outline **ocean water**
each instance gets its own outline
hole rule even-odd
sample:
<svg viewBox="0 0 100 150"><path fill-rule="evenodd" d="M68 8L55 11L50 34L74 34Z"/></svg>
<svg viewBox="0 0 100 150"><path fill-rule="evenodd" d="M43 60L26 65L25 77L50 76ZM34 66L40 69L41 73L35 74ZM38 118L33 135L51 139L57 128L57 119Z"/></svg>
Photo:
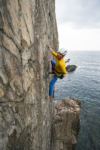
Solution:
<svg viewBox="0 0 100 150"><path fill-rule="evenodd" d="M62 80L59 79L56 83L55 86L55 100L60 100L64 97L75 97L80 99L81 101L81 118L80 123L81 127L80 132L77 138L77 145L76 150L100 150L100 51L69 51L65 59L65 60L69 58L70 58L70 62L66 64L69 65L74 65L78 66L76 70L73 72L68 73L64 79Z"/></svg>

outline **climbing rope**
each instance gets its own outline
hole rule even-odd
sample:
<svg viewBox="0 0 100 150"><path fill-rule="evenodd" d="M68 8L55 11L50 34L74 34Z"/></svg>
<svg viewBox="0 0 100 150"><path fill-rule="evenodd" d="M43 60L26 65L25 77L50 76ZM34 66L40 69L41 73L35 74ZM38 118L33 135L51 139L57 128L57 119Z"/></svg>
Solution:
<svg viewBox="0 0 100 150"><path fill-rule="evenodd" d="M51 150L50 135L50 130L51 132L50 127L50 96L49 98L49 150ZM51 54L50 52L47 47L48 52L49 51L49 84L50 82L50 66L51 58ZM48 32L48 25L47 28L47 43L49 43Z"/></svg>
<svg viewBox="0 0 100 150"><path fill-rule="evenodd" d="M50 135L50 96L49 99L49 150L51 150ZM49 57L49 84L50 82L50 66L51 58L51 54L48 48L47 47L47 51L49 51L49 55L48 53ZM47 29L47 43L49 43L48 34L48 26Z"/></svg>
<svg viewBox="0 0 100 150"><path fill-rule="evenodd" d="M51 147L50 142L50 96L49 99L49 149L51 150L50 145ZM51 55L50 50L49 52L49 84L50 82L50 67Z"/></svg>
<svg viewBox="0 0 100 150"><path fill-rule="evenodd" d="M51 134L50 130L51 132L50 127L50 116L51 118L50 113L50 96L49 98L49 150L51 150L51 146L50 137L50 132ZM49 52L48 56L49 54L49 84L50 82L50 66L51 58L51 54L48 47L47 48L48 53ZM49 44L49 40L48 35L49 35L48 30L48 25L49 17L48 19L49 15L48 14L50 13L46 14L48 15L47 19L48 17L46 26L47 34L47 44ZM48 5L49 7L49 2Z"/></svg>

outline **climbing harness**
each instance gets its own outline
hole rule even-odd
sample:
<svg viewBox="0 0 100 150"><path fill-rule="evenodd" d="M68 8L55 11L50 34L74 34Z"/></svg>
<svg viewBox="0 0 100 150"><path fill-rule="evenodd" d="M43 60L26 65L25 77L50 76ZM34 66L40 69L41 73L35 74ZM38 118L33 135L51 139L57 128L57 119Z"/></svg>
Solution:
<svg viewBox="0 0 100 150"><path fill-rule="evenodd" d="M54 68L54 72L55 70L58 74L61 74L60 79L63 79L63 72L57 72ZM54 73L54 74L55 74L56 73Z"/></svg>
<svg viewBox="0 0 100 150"><path fill-rule="evenodd" d="M59 72L54 69L54 72L55 70L58 74L62 74L64 72Z"/></svg>

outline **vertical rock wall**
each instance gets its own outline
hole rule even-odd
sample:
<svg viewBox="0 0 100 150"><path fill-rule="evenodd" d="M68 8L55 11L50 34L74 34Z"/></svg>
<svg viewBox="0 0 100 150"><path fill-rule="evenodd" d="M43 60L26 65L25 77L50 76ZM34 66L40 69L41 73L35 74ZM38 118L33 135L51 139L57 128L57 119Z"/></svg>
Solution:
<svg viewBox="0 0 100 150"><path fill-rule="evenodd" d="M51 46L56 52L58 48L58 39L56 23L55 14L55 0L0 0L0 150L47 150L48 148L49 135L48 131L49 125L49 107L48 109L49 101L45 98L48 94L48 53L46 44L48 39ZM52 100L51 103L52 106Z"/></svg>

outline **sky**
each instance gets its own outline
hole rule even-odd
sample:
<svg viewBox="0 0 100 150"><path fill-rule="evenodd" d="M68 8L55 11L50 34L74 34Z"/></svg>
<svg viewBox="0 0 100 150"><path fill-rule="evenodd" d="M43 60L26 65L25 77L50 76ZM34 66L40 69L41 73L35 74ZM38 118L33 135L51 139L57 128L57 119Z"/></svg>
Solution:
<svg viewBox="0 0 100 150"><path fill-rule="evenodd" d="M68 50L100 50L100 0L56 0L56 14L58 30L59 40L59 47L61 48L65 48Z"/></svg>

